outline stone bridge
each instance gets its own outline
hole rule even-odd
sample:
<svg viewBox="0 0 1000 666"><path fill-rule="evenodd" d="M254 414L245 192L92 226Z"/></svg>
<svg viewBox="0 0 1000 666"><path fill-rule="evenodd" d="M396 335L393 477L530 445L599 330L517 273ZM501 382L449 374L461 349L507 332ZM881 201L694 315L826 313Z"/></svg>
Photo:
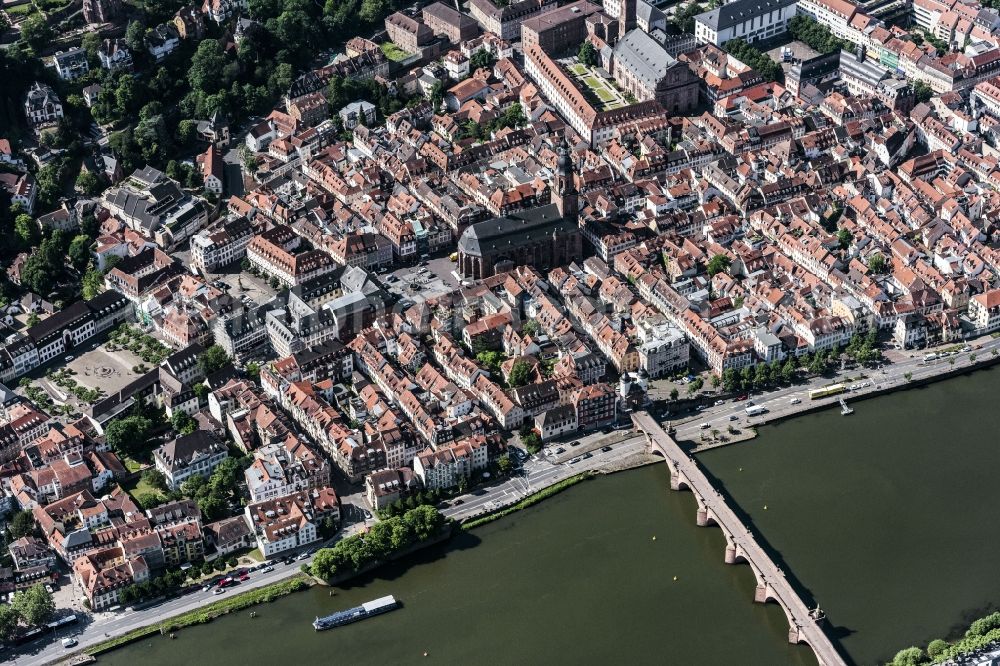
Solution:
<svg viewBox="0 0 1000 666"><path fill-rule="evenodd" d="M847 666L845 662L821 627L822 614L809 609L784 575L727 503L723 496L714 487L697 464L647 412L641 411L632 415L635 426L644 433L651 453L659 454L664 457L670 472L670 486L672 490L690 489L697 502L697 526L715 525L721 529L726 539L725 563L747 563L753 571L757 584L753 601L760 603L775 602L783 609L789 623L788 640L792 644L804 643L810 646L821 666Z"/></svg>

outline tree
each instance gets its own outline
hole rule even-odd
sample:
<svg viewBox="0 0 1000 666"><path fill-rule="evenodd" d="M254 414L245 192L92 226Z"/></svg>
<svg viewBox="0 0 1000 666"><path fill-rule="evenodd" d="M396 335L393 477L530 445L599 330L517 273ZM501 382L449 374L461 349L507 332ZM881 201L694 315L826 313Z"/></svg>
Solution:
<svg viewBox="0 0 1000 666"><path fill-rule="evenodd" d="M131 415L114 420L107 426L105 435L107 444L118 454L133 457L145 451L152 424L150 419L141 416Z"/></svg>
<svg viewBox="0 0 1000 666"><path fill-rule="evenodd" d="M5 642L13 638L18 628L20 617L18 612L13 605L3 603L0 607L0 642Z"/></svg>
<svg viewBox="0 0 1000 666"><path fill-rule="evenodd" d="M40 318L36 312L32 311L28 315L26 322L28 327L32 327L40 323Z"/></svg>
<svg viewBox="0 0 1000 666"><path fill-rule="evenodd" d="M722 381L725 391L730 392L736 392L740 387L740 381L737 372L732 368L728 368L722 372Z"/></svg>
<svg viewBox="0 0 1000 666"><path fill-rule="evenodd" d="M40 49L52 39L52 31L49 27L46 19L41 13L35 13L30 16L21 23L21 40L27 44L36 51Z"/></svg>
<svg viewBox="0 0 1000 666"><path fill-rule="evenodd" d="M837 232L838 241L840 248L846 250L850 245L853 239L851 232L847 228L842 228Z"/></svg>
<svg viewBox="0 0 1000 666"><path fill-rule="evenodd" d="M75 186L77 190L89 196L93 196L99 194L102 190L102 185L100 180L94 172L86 169L82 169L79 174L76 180Z"/></svg>
<svg viewBox="0 0 1000 666"><path fill-rule="evenodd" d="M51 595L41 583L15 594L12 604L27 625L36 626L48 622L55 610L55 606Z"/></svg>
<svg viewBox="0 0 1000 666"><path fill-rule="evenodd" d="M88 264L90 260L90 248L92 241L88 236L80 234L76 236L70 244L68 254L71 262L77 270L83 270Z"/></svg>
<svg viewBox="0 0 1000 666"><path fill-rule="evenodd" d="M105 287L104 274L91 264L84 276L82 280L82 295L85 300L91 300L104 291Z"/></svg>
<svg viewBox="0 0 1000 666"><path fill-rule="evenodd" d="M509 385L514 388L524 386L530 382L532 369L530 364L526 361L522 360L518 360L512 366L509 377Z"/></svg>
<svg viewBox="0 0 1000 666"><path fill-rule="evenodd" d="M193 391L200 401L205 399L209 391L209 387L203 383L198 383L193 387Z"/></svg>
<svg viewBox="0 0 1000 666"><path fill-rule="evenodd" d="M502 354L496 351L482 351L476 355L476 360L481 364L489 371L493 374L499 372L501 364L504 358Z"/></svg>
<svg viewBox="0 0 1000 666"><path fill-rule="evenodd" d="M504 454L497 458L496 463L498 472L503 475L508 475L513 468L513 462L509 454Z"/></svg>
<svg viewBox="0 0 1000 666"><path fill-rule="evenodd" d="M710 277L714 277L718 273L727 271L731 264L731 259L725 255L718 254L712 257L707 264L706 269Z"/></svg>
<svg viewBox="0 0 1000 666"><path fill-rule="evenodd" d="M541 328L538 322L534 319L525 320L521 330L522 334L528 336L537 336L541 332Z"/></svg>
<svg viewBox="0 0 1000 666"><path fill-rule="evenodd" d="M36 246L39 242L40 234L38 225L30 215L26 214L19 214L15 219L14 226L15 232L20 240L22 246L26 249Z"/></svg>
<svg viewBox="0 0 1000 666"><path fill-rule="evenodd" d="M670 392L669 397L671 401L677 401L679 397L679 393L678 389L675 387L673 388L672 388Z"/></svg>
<svg viewBox="0 0 1000 666"><path fill-rule="evenodd" d="M532 431L521 435L521 442L529 452L533 454L538 452L542 447L541 439L537 432Z"/></svg>
<svg viewBox="0 0 1000 666"><path fill-rule="evenodd" d="M208 95L214 94L227 84L222 74L226 62L226 54L220 42L215 39L203 39L191 59L191 64L188 70L187 78L192 90Z"/></svg>
<svg viewBox="0 0 1000 666"><path fill-rule="evenodd" d="M915 647L911 647L898 651L892 662L892 666L918 666L926 662L926 657L922 649Z"/></svg>
<svg viewBox="0 0 1000 666"><path fill-rule="evenodd" d="M127 44L134 54L145 50L145 41L146 29L144 25L137 21L131 21L128 25L125 38Z"/></svg>
<svg viewBox="0 0 1000 666"><path fill-rule="evenodd" d="M172 425L175 431L182 435L187 435L192 433L197 429L198 425L194 418L185 412L178 409L173 415L171 419Z"/></svg>
<svg viewBox="0 0 1000 666"><path fill-rule="evenodd" d="M781 369L781 379L786 383L791 383L794 379L796 369L795 358L790 355Z"/></svg>
<svg viewBox="0 0 1000 666"><path fill-rule="evenodd" d="M912 373L908 372L904 373L904 378L907 382L911 381L912 377Z"/></svg>
<svg viewBox="0 0 1000 666"><path fill-rule="evenodd" d="M705 10L704 6L696 2L692 2L674 13L673 22L680 31L688 33L694 33L695 29L695 22L694 17L704 12Z"/></svg>
<svg viewBox="0 0 1000 666"><path fill-rule="evenodd" d="M932 659L936 658L944 652L949 646L947 642L941 639L935 639L930 642L927 647L927 653Z"/></svg>
<svg viewBox="0 0 1000 666"><path fill-rule="evenodd" d="M166 478L163 473L158 470L150 468L144 471L141 476L142 480L146 485L167 493L168 489Z"/></svg>
<svg viewBox="0 0 1000 666"><path fill-rule="evenodd" d="M919 80L914 83L913 87L916 101L918 103L924 103L930 101L934 94L934 91L923 81Z"/></svg>
<svg viewBox="0 0 1000 666"><path fill-rule="evenodd" d="M470 57L470 68L474 71L481 68L489 69L492 65L494 61L493 55L487 50L480 48Z"/></svg>
<svg viewBox="0 0 1000 666"><path fill-rule="evenodd" d="M580 62L588 66L592 67L597 65L599 61L599 54L593 45L589 40L585 40L581 46L578 53L578 58Z"/></svg>
<svg viewBox="0 0 1000 666"><path fill-rule="evenodd" d="M35 533L35 522L33 514L30 510L24 510L16 513L8 524L8 529L11 540L16 540L22 537L29 536Z"/></svg>
<svg viewBox="0 0 1000 666"><path fill-rule="evenodd" d="M197 362L201 371L207 376L221 369L229 363L229 358L224 348L218 345L213 345L204 351L199 357Z"/></svg>
<svg viewBox="0 0 1000 666"><path fill-rule="evenodd" d="M889 265L884 255L880 253L874 253L869 258L867 264L869 270L875 274L883 274L889 271Z"/></svg>

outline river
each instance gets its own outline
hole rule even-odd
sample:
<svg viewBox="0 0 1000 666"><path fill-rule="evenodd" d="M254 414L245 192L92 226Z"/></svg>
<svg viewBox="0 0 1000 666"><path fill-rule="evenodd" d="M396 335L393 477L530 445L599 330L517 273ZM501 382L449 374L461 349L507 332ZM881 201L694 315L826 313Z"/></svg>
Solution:
<svg viewBox="0 0 1000 666"><path fill-rule="evenodd" d="M747 567L724 565L724 539L717 529L696 528L693 496L669 492L667 470L658 465L582 483L532 509L485 526L399 564L390 565L330 598L325 588L315 588L258 608L258 618L249 619L247 611L179 632L175 640L155 637L100 657L101 665L175 666L179 663L228 665L341 663L346 664L440 663L447 664L632 663L732 664L769 666L816 664L809 648L788 645L786 619L778 606L752 604L754 578ZM315 615L350 607L386 594L393 594L405 604L399 611L317 634L310 624Z"/></svg>
<svg viewBox="0 0 1000 666"><path fill-rule="evenodd" d="M262 607L253 621L244 613L180 632L174 641L157 637L100 657L101 664L158 666L182 663L317 663L378 664L426 662L512 664L558 663L815 664L809 648L786 644L787 620L778 606L752 604L754 578L747 567L723 565L724 541L719 529L695 527L695 503L690 493L670 493L666 468L657 465L583 483L533 508L491 524L366 577L331 598L322 587ZM995 576L997 471L1000 467L1000 414L994 398L999 368L855 404L855 414L844 418L836 407L762 429L757 440L700 454L700 460L738 505L799 585L828 612L833 635L853 662L866 665L890 658L898 648L945 636L1000 598L1000 577ZM316 634L309 624L313 617L393 593L404 609L346 627Z"/></svg>
<svg viewBox="0 0 1000 666"><path fill-rule="evenodd" d="M1000 578L995 567L1000 538L997 528L998 474L1000 467L1000 414L996 399L1000 368L995 368L854 404L855 414L842 417L836 407L762 429L754 441L701 454L699 459L721 482L790 571L824 608L844 649L857 664L870 664L891 658L897 649L947 636L1000 600Z"/></svg>

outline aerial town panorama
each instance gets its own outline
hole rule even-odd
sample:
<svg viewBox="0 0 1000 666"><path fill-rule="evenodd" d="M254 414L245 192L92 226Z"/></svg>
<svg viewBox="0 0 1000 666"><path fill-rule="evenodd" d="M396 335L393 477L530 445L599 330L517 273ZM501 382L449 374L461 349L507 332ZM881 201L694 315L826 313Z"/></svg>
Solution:
<svg viewBox="0 0 1000 666"><path fill-rule="evenodd" d="M3 0L0 15L0 659L9 664L329 663L586 663L992 665L1000 661L1000 577L996 577L997 362L1000 357L1000 141L1000 0L455 0L203 0Z"/></svg>

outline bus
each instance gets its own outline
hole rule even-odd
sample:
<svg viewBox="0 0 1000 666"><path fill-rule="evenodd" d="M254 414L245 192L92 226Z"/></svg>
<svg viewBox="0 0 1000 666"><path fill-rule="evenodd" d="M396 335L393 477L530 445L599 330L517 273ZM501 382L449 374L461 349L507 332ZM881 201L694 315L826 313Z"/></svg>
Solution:
<svg viewBox="0 0 1000 666"><path fill-rule="evenodd" d="M845 392L846 388L843 384L836 384L816 389L814 389L809 391L809 398L813 400L836 395Z"/></svg>
<svg viewBox="0 0 1000 666"><path fill-rule="evenodd" d="M766 407L758 405L754 405L746 408L745 413L750 417L761 415L768 411Z"/></svg>

